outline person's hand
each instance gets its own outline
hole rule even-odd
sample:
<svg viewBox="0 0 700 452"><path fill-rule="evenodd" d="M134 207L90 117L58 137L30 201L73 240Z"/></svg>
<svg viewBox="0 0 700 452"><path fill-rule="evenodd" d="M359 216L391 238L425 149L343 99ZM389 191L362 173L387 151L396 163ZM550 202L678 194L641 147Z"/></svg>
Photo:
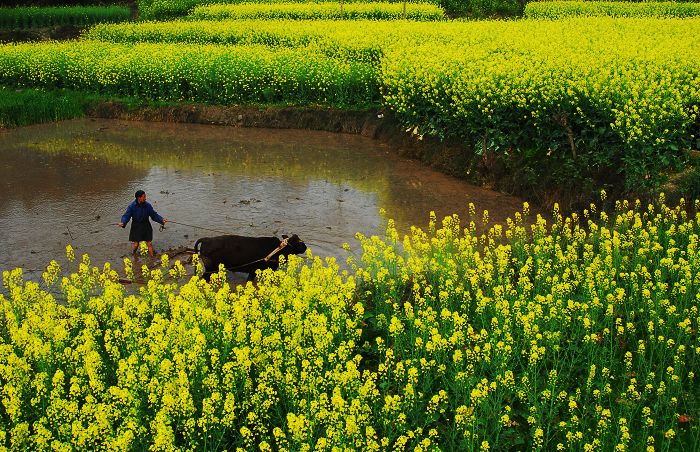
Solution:
<svg viewBox="0 0 700 452"><path fill-rule="evenodd" d="M169 220L165 218L163 218L163 223L161 224L165 225Z"/></svg>
<svg viewBox="0 0 700 452"><path fill-rule="evenodd" d="M117 226L121 227L122 228L123 228L125 227L124 223L120 223L122 222L118 223L117 222Z"/></svg>

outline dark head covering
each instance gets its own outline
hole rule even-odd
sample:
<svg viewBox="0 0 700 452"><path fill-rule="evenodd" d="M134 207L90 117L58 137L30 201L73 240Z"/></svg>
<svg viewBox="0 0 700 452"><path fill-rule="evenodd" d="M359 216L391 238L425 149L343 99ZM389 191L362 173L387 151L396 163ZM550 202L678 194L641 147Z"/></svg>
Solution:
<svg viewBox="0 0 700 452"><path fill-rule="evenodd" d="M137 190L135 193L135 197L138 201L138 198L145 194L146 193L142 190Z"/></svg>

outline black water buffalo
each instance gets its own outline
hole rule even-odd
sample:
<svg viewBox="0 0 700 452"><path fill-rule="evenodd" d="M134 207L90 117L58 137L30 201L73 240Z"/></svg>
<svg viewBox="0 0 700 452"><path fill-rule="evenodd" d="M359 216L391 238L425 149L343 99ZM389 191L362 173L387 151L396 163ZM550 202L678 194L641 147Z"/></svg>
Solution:
<svg viewBox="0 0 700 452"><path fill-rule="evenodd" d="M291 254L300 254L305 252L307 248L302 240L295 234L290 237L283 235L283 241L276 237L249 237L234 235L229 235L201 238L196 241L194 247L195 252L199 253L200 259L205 269L204 278L208 280L211 274L217 272L221 263L230 271L248 273L248 281L254 281L256 270L270 268L275 270L279 267L279 255L287 256Z"/></svg>

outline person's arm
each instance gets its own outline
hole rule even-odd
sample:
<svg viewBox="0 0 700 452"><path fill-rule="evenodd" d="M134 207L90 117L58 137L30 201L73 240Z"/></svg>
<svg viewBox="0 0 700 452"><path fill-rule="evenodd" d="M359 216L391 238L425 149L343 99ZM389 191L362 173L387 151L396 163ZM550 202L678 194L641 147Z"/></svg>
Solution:
<svg viewBox="0 0 700 452"><path fill-rule="evenodd" d="M165 224L168 220L159 215L149 203L149 215L152 220L162 225L166 225Z"/></svg>
<svg viewBox="0 0 700 452"><path fill-rule="evenodd" d="M120 223L117 225L123 228L126 226L126 225L130 220L132 216L132 205L130 204L127 208L124 214L122 215Z"/></svg>

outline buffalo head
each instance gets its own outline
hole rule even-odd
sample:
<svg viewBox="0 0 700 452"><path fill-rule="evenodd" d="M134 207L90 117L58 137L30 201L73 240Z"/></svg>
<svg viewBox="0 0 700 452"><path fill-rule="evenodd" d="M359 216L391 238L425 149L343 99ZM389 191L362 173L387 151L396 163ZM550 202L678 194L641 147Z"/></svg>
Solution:
<svg viewBox="0 0 700 452"><path fill-rule="evenodd" d="M307 247L303 241L299 238L297 234L294 234L290 237L286 235L283 235L282 238L287 240L287 246L283 251L284 255L295 254L301 254L307 251Z"/></svg>

